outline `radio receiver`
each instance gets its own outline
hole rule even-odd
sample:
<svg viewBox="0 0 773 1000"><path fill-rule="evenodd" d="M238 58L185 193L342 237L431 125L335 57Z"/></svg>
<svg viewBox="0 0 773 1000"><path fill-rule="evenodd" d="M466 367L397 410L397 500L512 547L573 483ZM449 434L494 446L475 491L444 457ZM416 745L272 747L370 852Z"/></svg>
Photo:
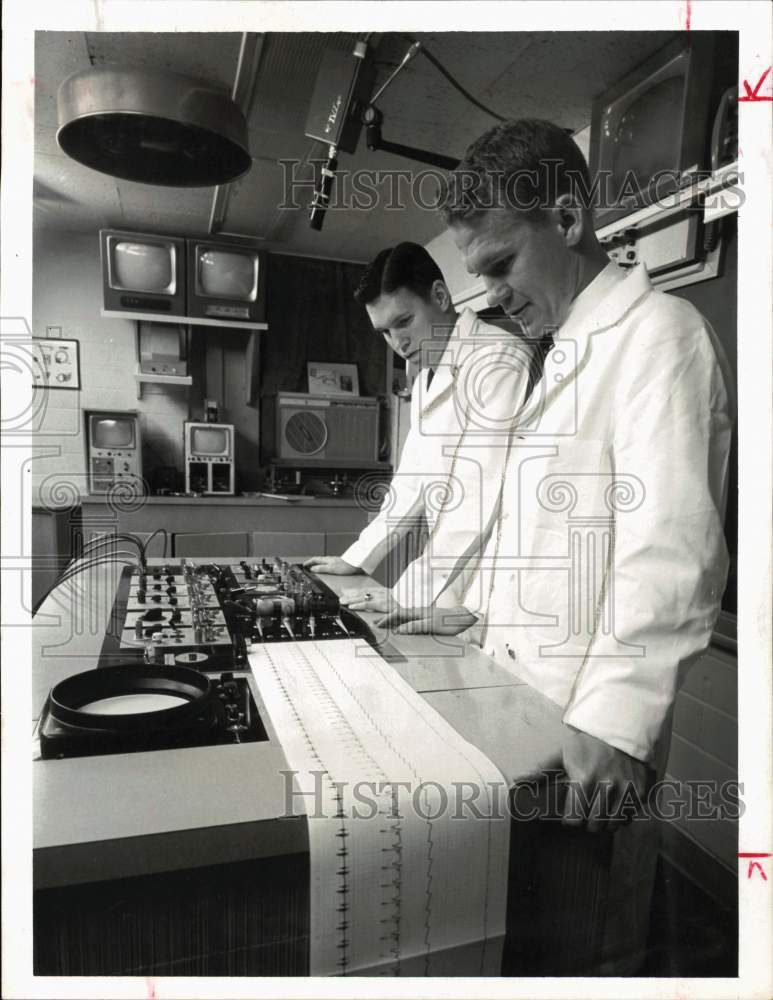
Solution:
<svg viewBox="0 0 773 1000"><path fill-rule="evenodd" d="M379 402L374 397L330 397L309 394L283 392L278 394L271 414L267 413L267 417L273 416L274 429L273 440L275 457L280 461L311 467L359 467L378 466L379 438Z"/></svg>

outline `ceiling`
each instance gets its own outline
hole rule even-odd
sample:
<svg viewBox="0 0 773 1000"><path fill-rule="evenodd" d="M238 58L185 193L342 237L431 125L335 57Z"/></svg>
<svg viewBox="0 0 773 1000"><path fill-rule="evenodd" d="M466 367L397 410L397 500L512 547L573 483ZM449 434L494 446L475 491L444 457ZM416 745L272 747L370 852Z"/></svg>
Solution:
<svg viewBox="0 0 773 1000"><path fill-rule="evenodd" d="M58 86L70 74L89 67L115 64L171 70L201 78L230 90L236 72L241 36L235 33L84 33L36 32L34 227L37 238L50 229L92 233L103 226L180 235L207 233L214 188L176 189L118 180L85 167L65 156L56 144ZM288 168L277 162L324 156L324 147L304 137L304 124L321 57L326 45L350 52L357 36L343 33L278 33L265 35L248 122L252 169L230 186L222 231L259 238L269 250L366 262L382 247L406 238L424 243L442 231L437 215L408 197L403 210L387 209L390 180L382 182L380 203L370 210L340 209L328 211L322 232L311 231L306 213L311 189L301 188L295 198L296 207L283 207ZM416 36L475 98L506 117L544 117L576 132L590 125L591 99L673 38L674 32L441 32ZM467 102L421 54L404 69L378 103L384 115L384 139L458 157L494 120ZM358 170L399 171L427 169L414 161L367 149L361 137L356 154L339 156L338 191L342 191L342 172ZM377 87L399 63L409 44L403 35L388 34L376 39ZM308 164L297 176L308 179ZM420 195L430 197L430 181Z"/></svg>

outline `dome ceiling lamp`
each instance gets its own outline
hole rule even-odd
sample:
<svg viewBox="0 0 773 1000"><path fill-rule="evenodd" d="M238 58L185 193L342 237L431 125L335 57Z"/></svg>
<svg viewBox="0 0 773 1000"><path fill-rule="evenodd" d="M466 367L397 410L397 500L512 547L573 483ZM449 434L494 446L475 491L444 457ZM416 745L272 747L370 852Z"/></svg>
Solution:
<svg viewBox="0 0 773 1000"><path fill-rule="evenodd" d="M169 187L198 187L223 185L245 174L251 165L245 116L230 96L207 82L169 72L111 66L83 70L67 78L59 87L57 143L64 153L85 166L121 179Z"/></svg>

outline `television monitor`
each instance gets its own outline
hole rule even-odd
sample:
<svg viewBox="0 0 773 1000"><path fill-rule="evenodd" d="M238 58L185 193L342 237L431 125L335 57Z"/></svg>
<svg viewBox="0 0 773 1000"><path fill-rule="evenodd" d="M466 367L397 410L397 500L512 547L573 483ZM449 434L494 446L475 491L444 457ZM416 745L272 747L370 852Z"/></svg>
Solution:
<svg viewBox="0 0 773 1000"><path fill-rule="evenodd" d="M235 492L234 424L213 424L201 422L185 422L184 429L185 470L185 491L210 495L216 494L231 495Z"/></svg>
<svg viewBox="0 0 773 1000"><path fill-rule="evenodd" d="M128 416L90 414L90 431L89 440L92 448L107 449L134 449L136 445L136 416Z"/></svg>
<svg viewBox="0 0 773 1000"><path fill-rule="evenodd" d="M171 319L185 316L185 241L177 238L112 230L100 230L100 239L103 285L103 303L105 313L156 314L167 316Z"/></svg>
<svg viewBox="0 0 773 1000"><path fill-rule="evenodd" d="M708 169L711 125L710 119L720 98L716 85L715 71L716 35L710 32L691 32L677 38L593 100L590 151L590 169L593 180L599 184L595 224L599 228L672 194L688 183L695 174Z"/></svg>
<svg viewBox="0 0 773 1000"><path fill-rule="evenodd" d="M256 243L246 240L205 239L187 239L188 290L187 295L187 315L194 321L241 323L248 326L265 322L266 254L258 249Z"/></svg>
<svg viewBox="0 0 773 1000"><path fill-rule="evenodd" d="M231 456L230 427L221 425L200 425L192 424L190 430L190 451L193 455L205 457Z"/></svg>
<svg viewBox="0 0 773 1000"><path fill-rule="evenodd" d="M90 493L108 493L117 485L139 495L144 492L141 468L141 445L137 413L116 411L86 411L86 439L89 487Z"/></svg>

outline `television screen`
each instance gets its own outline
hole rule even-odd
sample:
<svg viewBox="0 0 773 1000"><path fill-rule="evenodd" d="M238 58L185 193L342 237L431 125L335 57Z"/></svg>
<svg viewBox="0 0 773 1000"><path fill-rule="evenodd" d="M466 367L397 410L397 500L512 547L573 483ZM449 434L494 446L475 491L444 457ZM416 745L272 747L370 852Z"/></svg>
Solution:
<svg viewBox="0 0 773 1000"><path fill-rule="evenodd" d="M143 243L117 239L111 241L111 286L125 291L146 292L175 295L175 250L172 245L160 243Z"/></svg>
<svg viewBox="0 0 773 1000"><path fill-rule="evenodd" d="M200 456L210 456L229 455L229 435L227 429L215 427L192 427L191 432L191 453Z"/></svg>
<svg viewBox="0 0 773 1000"><path fill-rule="evenodd" d="M681 166L683 120L687 53L682 53L605 109L602 120L602 143L599 169L610 174L606 192L615 202L625 186L625 193L646 192L652 180L662 171L680 172Z"/></svg>
<svg viewBox="0 0 773 1000"><path fill-rule="evenodd" d="M594 99L590 147L590 171L593 178L596 203L596 227L601 228L655 201L665 200L676 191L690 184L708 165L712 117L725 79L732 69L732 38L725 42L728 53L717 59L718 36L725 33L701 32L684 32Z"/></svg>
<svg viewBox="0 0 773 1000"><path fill-rule="evenodd" d="M252 302L256 299L258 287L258 259L257 254L228 251L217 248L206 249L202 247L197 250L196 291L198 295Z"/></svg>
<svg viewBox="0 0 773 1000"><path fill-rule="evenodd" d="M121 418L91 417L91 443L93 447L102 448L134 448L134 419Z"/></svg>

